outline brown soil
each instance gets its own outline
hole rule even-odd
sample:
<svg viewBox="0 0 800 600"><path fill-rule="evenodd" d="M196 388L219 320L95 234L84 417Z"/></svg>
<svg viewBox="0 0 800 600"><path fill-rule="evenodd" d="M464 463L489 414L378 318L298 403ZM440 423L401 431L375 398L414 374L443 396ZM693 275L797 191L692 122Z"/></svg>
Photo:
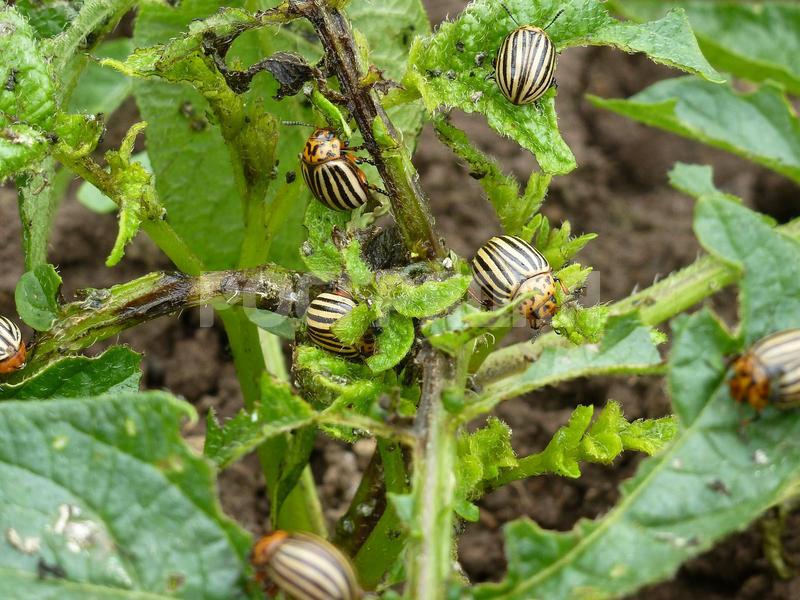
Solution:
<svg viewBox="0 0 800 600"><path fill-rule="evenodd" d="M576 232L593 231L600 235L578 258L596 269L591 301L617 299L692 261L700 250L691 230L693 201L668 187L665 175L676 161L713 164L718 185L782 220L798 215L797 188L780 177L737 158L634 123L591 107L584 98L586 92L615 97L627 96L664 77L675 75L643 58L605 49L572 49L560 56L557 104L562 132L577 157L579 169L554 181L544 211L555 223L568 218ZM460 547L460 562L473 581L498 580L504 571L501 525L524 514L549 529L568 530L580 517L599 517L617 501L619 483L632 475L641 457L631 454L621 457L612 467L586 466L579 480L543 476L506 487L481 500L481 522L464 526ZM203 415L211 406L223 417L234 414L242 403L222 328L198 329L198 312L189 310L179 316L150 323L123 334L119 340L145 353L145 386L168 389L190 400ZM638 599L784 599L800 597L800 578L781 581L764 560L759 529L754 526L684 566L673 581L656 585L631 597ZM578 403L602 405L611 398L621 401L629 418L662 416L669 411L661 380L616 379L582 380L505 403L495 413L513 428L515 449L524 455L541 449ZM50 257L61 270L68 299L78 288L107 286L171 265L146 237L140 235L119 267L108 269L102 264L117 231L113 216L96 216L80 206L71 193L57 216ZM427 128L415 160L436 215L439 228L455 251L468 256L499 226L489 205L483 200L478 184ZM312 461L329 519L342 515L370 449L320 439ZM231 467L219 477L224 510L255 534L261 531L269 510L257 461L251 457ZM23 270L14 191L0 188L0 314L14 313L13 289ZM455 115L455 120L481 147L495 155L504 167L524 181L536 163L530 155L488 129L478 116ZM790 563L800 566L800 515L791 517L784 542ZM434 23L464 7L461 0L427 0ZM733 295L711 301L731 321L736 315ZM113 119L135 119L135 108L130 102ZM119 141L124 122L106 137L109 146ZM197 443L201 428L186 432Z"/></svg>

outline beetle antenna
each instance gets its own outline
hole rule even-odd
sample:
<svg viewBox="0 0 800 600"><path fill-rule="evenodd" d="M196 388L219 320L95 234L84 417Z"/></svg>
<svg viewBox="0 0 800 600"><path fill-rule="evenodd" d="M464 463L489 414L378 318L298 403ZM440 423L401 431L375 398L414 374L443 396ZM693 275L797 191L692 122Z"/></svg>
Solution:
<svg viewBox="0 0 800 600"><path fill-rule="evenodd" d="M502 0L498 0L500 4L509 16L514 22L517 26L520 26L519 22L517 21L509 9Z"/></svg>
<svg viewBox="0 0 800 600"><path fill-rule="evenodd" d="M547 30L565 11L565 9L560 9L547 25L542 29Z"/></svg>
<svg viewBox="0 0 800 600"><path fill-rule="evenodd" d="M317 125L299 121L284 120L280 122L282 125L293 126L303 126L317 128L318 126Z"/></svg>

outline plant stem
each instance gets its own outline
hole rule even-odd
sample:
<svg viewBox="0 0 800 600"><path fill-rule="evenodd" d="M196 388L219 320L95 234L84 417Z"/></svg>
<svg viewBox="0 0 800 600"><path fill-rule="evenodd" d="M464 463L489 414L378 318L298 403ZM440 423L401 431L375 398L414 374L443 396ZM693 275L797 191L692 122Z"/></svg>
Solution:
<svg viewBox="0 0 800 600"><path fill-rule="evenodd" d="M371 155L386 187L395 219L401 231L407 247L413 256L430 257L443 257L446 251L434 229L428 203L418 183L418 176L410 161L401 136L389 119L371 87L362 84L363 72L349 22L337 8L327 6L320 0L296 0L292 6L312 23L322 43L329 66L335 71L343 94L349 101L353 116L364 139L364 145Z"/></svg>
<svg viewBox="0 0 800 600"><path fill-rule="evenodd" d="M294 316L303 311L308 302L309 290L320 283L311 275L296 275L272 264L256 269L212 272L193 278L181 273L152 273L138 279L102 290L88 290L81 299L61 306L61 317L52 329L35 340L29 365L40 366L57 356L82 350L103 339L107 339L134 325L188 308L216 303L218 308L246 304Z"/></svg>
<svg viewBox="0 0 800 600"><path fill-rule="evenodd" d="M742 271L708 254L698 259L694 263L639 292L610 305L610 315L615 316L638 310L645 325L655 326L688 309L707 297L740 280L744 276ZM532 342L517 343L494 352L489 356L475 375L473 381L479 387L497 383L522 371L547 348L570 345L568 341L551 332L538 337ZM800 242L800 218L776 228L778 232Z"/></svg>
<svg viewBox="0 0 800 600"><path fill-rule="evenodd" d="M355 554L376 524L386 508L383 466L379 450L376 448L362 476L361 480L347 511L340 519L337 524L333 542L348 555Z"/></svg>
<svg viewBox="0 0 800 600"><path fill-rule="evenodd" d="M22 241L25 259L25 268L28 272L39 265L47 263L47 247L52 223L57 207L69 180L64 178L65 168L57 176L54 159L47 157L36 171L25 173L17 177L19 215L22 226Z"/></svg>
<svg viewBox="0 0 800 600"><path fill-rule="evenodd" d="M362 585L371 590L377 586L386 573L396 562L404 545L405 537L401 521L392 503L386 500L385 509L354 557L354 562ZM379 439L377 443L383 467L385 493L406 494L409 488L408 471L403 450L395 441Z"/></svg>
<svg viewBox="0 0 800 600"><path fill-rule="evenodd" d="M444 599L446 584L452 569L454 509L454 498L456 486L457 426L452 414L446 410L442 401L442 393L463 394L466 377L466 354L463 350L455 361L437 350L427 348L420 353L419 360L423 365L423 385L416 426L420 434L418 443L414 450L414 474L413 495L415 523L412 528L407 551L407 571L406 598Z"/></svg>

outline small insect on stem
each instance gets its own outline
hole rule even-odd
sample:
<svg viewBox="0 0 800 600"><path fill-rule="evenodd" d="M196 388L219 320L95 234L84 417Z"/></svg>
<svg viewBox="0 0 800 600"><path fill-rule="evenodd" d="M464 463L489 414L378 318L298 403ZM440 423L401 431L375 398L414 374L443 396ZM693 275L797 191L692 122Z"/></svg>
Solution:
<svg viewBox="0 0 800 600"><path fill-rule="evenodd" d="M27 350L20 331L17 325L5 317L0 317L0 375L9 374L21 369L26 365Z"/></svg>
<svg viewBox="0 0 800 600"><path fill-rule="evenodd" d="M500 1L501 5L517 26L502 42L494 61L494 76L500 90L509 101L517 105L531 104L541 98L549 88L555 84L556 50L546 31L565 10L559 10L547 25L543 28L531 25L520 25L506 5Z"/></svg>
<svg viewBox="0 0 800 600"><path fill-rule="evenodd" d="M306 533L289 533L285 531L277 531L256 541L251 556L251 562L256 572L256 579L266 587L276 588L295 600L360 600L364 595L358 584L355 573L347 557L334 546L320 537Z"/></svg>
<svg viewBox="0 0 800 600"><path fill-rule="evenodd" d="M533 292L533 297L520 304L520 310L532 328L539 329L558 312L559 308L556 298L556 284L559 283L564 291L568 293L565 286L553 275L550 265L541 253L519 237L506 235L491 238L478 251L472 262L474 276L479 286L491 305L502 305L511 302L520 295Z"/></svg>
<svg viewBox="0 0 800 600"><path fill-rule="evenodd" d="M771 404L780 410L800 406L800 329L791 329L769 335L757 341L744 353L732 362L733 373L729 381L730 393L737 402L748 404L759 412Z"/></svg>

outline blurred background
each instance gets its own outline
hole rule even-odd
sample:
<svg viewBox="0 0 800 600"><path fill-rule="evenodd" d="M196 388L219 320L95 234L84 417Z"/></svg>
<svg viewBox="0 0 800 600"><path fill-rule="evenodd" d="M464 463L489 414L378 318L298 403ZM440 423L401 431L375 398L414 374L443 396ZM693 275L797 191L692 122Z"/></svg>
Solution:
<svg viewBox="0 0 800 600"><path fill-rule="evenodd" d="M691 228L693 201L667 185L667 171L678 161L713 165L717 187L744 198L748 205L783 222L800 214L800 193L791 181L737 157L647 127L591 106L585 99L586 92L606 97L627 97L664 78L679 75L644 58L605 48L574 48L559 56L557 109L562 133L577 158L578 170L554 180L543 209L553 224L569 219L575 233L595 232L600 235L577 258L595 269L591 300L612 301L693 261L700 250ZM473 581L500 579L505 567L500 527L506 522L525 514L546 528L569 530L578 519L599 517L618 500L618 483L632 475L641 457L630 453L610 467L586 465L579 481L549 476L517 482L482 499L480 522L467 525L461 536L460 561ZM199 328L200 313L188 310L176 317L152 322L123 334L118 340L145 354L143 381L147 388L167 388L195 405L202 417L186 437L202 448L204 415L212 406L221 418L232 416L241 406L241 397L222 327ZM144 234L129 247L121 264L110 270L103 265L117 231L115 214L94 214L75 199L79 182L74 181L55 221L49 260L60 268L66 299L78 289L104 287L172 266ZM604 405L608 399L620 400L629 419L664 416L670 410L661 379L599 379L595 378L545 390L501 404L495 414L511 426L516 451L526 454L541 450L578 404ZM764 558L760 528L756 525L685 565L674 580L645 590L630 598L667 599L800 599L800 578L780 580ZM500 231L493 210L465 169L426 126L415 159L423 187L430 198L439 230L453 249L468 258L486 238ZM332 522L344 512L373 448L367 440L350 447L320 437L312 461L327 516ZM220 478L220 494L225 511L253 533L262 533L268 508L259 464L251 457L232 466ZM14 315L14 287L24 271L15 190L0 187L0 314ZM454 114L454 123L466 130L480 148L496 157L504 168L524 182L536 165L532 155L488 129L481 116ZM129 126L140 119L133 98L128 98L110 120L101 151L116 147ZM800 513L791 516L782 542L790 567L800 567ZM425 0L433 24L459 12L466 3L460 0ZM710 301L730 323L736 320L735 295L723 292ZM132 19L126 18L117 35L130 36Z"/></svg>

